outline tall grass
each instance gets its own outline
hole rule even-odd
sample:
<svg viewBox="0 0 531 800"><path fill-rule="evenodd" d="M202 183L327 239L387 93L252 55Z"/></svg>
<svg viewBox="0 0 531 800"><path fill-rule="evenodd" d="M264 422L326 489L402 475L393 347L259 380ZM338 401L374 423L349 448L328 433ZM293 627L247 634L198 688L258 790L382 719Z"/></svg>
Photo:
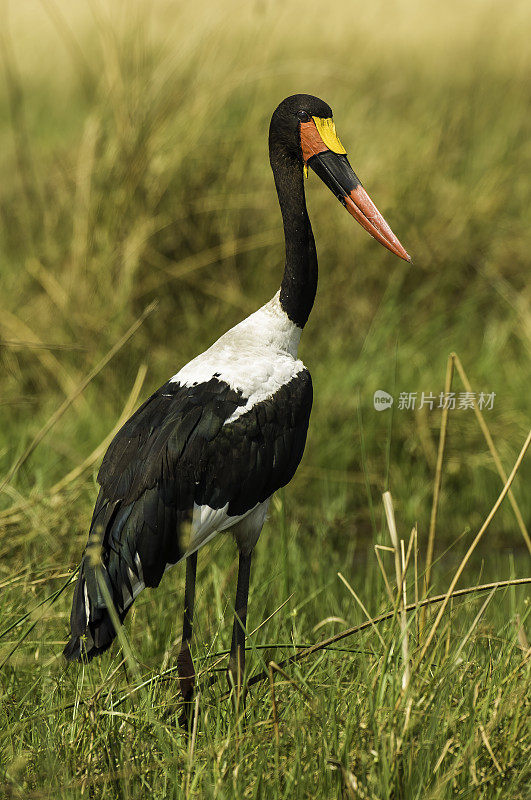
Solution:
<svg viewBox="0 0 531 800"><path fill-rule="evenodd" d="M274 106L288 93L313 92L330 102L351 163L415 261L409 268L360 231L314 176L305 186L321 264L319 293L300 348L316 389L306 456L292 484L277 498L257 550L252 580L251 629L292 598L251 640L250 672L264 671L303 644L364 619L338 571L373 615L392 607L372 545L391 546L381 496L391 490L400 538L417 525L420 564L414 581L412 551L405 584L408 602L422 586L441 424L441 409L398 409L399 392L443 392L448 355L457 352L474 391L496 392L494 408L483 413L505 473L509 474L530 426L529 180L530 94L527 4L465 3L376 2L362 8L341 0L328 10L301 3L157 3L44 1L3 4L0 43L4 79L0 91L0 359L0 539L1 785L6 796L181 797L284 796L411 797L525 797L529 754L525 725L528 682L525 587L499 588L483 609L481 592L447 607L428 654L403 692L403 615L379 623L380 641L372 626L353 639L286 669L290 680L273 670L275 709L268 680L251 689L246 720L232 718L223 682L207 685L229 640L234 571L233 550L221 541L200 556L195 656L203 677L195 744L183 742L176 726L178 693L172 668L180 633L182 575L175 569L158 591L140 596L127 632L145 689L121 662L118 648L88 669L65 669L59 654L66 635L71 586L59 592L82 553L94 495L96 466L117 420L222 332L271 296L279 285L283 253L280 218L267 158L267 124ZM441 464L434 544L433 591L444 591L504 485L473 411L450 411ZM460 586L528 575L527 548L510 502L503 502L464 571ZM525 527L531 518L530 461L524 459L511 487ZM434 620L407 616L413 664ZM372 406L377 388L395 395L393 410L379 413ZM390 580L393 556L379 551ZM451 388L465 390L457 372Z"/></svg>

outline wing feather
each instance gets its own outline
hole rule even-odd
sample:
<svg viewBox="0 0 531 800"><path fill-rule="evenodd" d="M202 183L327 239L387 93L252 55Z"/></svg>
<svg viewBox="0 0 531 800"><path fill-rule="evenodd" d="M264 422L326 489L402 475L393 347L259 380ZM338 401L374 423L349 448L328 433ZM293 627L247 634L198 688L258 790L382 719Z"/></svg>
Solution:
<svg viewBox="0 0 531 800"><path fill-rule="evenodd" d="M166 567L182 559L187 549L184 539L185 523L195 524L190 543L201 543L244 516L291 480L303 454L312 400L312 388L310 374L304 368L270 397L257 403L228 423L237 408L247 403L247 398L217 377L192 387L169 382L147 400L125 424L111 443L98 473L100 487L74 597L71 619L72 638L64 651L68 659L91 658L109 647L115 634L99 584L98 569L106 584L122 622L138 592L145 586L158 586ZM94 559L92 545L101 553L101 565ZM199 522L193 518L194 508L203 508Z"/></svg>

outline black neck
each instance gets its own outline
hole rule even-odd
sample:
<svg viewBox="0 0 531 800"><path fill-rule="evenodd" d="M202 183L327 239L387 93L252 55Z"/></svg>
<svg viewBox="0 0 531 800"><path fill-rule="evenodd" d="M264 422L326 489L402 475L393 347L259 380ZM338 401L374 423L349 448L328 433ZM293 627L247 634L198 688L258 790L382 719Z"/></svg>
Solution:
<svg viewBox="0 0 531 800"><path fill-rule="evenodd" d="M313 234L305 203L302 163L288 154L282 146L270 141L269 154L283 220L285 239L285 249L286 253L284 273L280 293L281 306L292 322L303 328L308 318L314 302L317 286L317 257Z"/></svg>

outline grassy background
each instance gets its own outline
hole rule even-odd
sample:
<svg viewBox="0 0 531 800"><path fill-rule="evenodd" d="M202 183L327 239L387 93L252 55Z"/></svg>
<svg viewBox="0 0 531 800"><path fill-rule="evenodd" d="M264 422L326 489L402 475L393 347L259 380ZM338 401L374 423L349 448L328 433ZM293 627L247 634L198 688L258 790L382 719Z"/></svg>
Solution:
<svg viewBox="0 0 531 800"><path fill-rule="evenodd" d="M446 614L431 655L414 673L409 696L401 696L400 631L395 621L380 626L385 648L372 630L344 643L349 652L329 652L288 671L310 698L278 679L279 747L267 683L249 697L246 727L233 719L221 689L203 687L199 729L192 754L176 728L177 688L171 673L115 705L138 679L158 676L173 664L179 643L183 569L169 573L159 591L141 595L126 630L139 666L120 667L120 648L86 670L66 669L59 653L66 637L71 589L39 607L67 578L82 553L96 489L97 451L127 404L141 400L216 337L273 295L280 281L283 252L280 218L267 158L267 125L274 106L292 92L312 92L329 101L352 165L414 260L409 268L367 237L312 175L306 186L320 262L320 291L299 350L314 379L315 401L306 454L293 483L276 499L253 566L249 624L252 630L292 594L289 603L251 639L250 673L283 656L273 645L312 641L364 618L336 574L340 569L373 614L389 607L372 545L390 543L381 502L382 491L391 489L402 539L418 524L420 571L426 552L441 411L373 411L373 391L441 392L449 352L458 352L475 390L497 393L486 419L506 470L510 471L528 431L530 405L529 174L531 130L527 4L482 2L335 4L325 11L297 2L89 2L2 3L0 111L0 360L0 476L8 477L0 496L0 661L2 668L0 787L7 796L180 797L323 796L416 798L527 796L530 743L525 734L528 668L522 661L528 603L523 587L498 592L458 654L484 598L469 598ZM435 591L443 591L502 486L472 411L450 413L436 541ZM229 642L235 562L231 544L220 540L200 555L195 657L205 670ZM508 502L503 504L464 574L461 585L529 574L529 557ZM58 418L50 432L21 460L40 430L154 299L158 307ZM513 489L525 521L531 518L529 458L518 472ZM411 648L423 641L411 620Z"/></svg>

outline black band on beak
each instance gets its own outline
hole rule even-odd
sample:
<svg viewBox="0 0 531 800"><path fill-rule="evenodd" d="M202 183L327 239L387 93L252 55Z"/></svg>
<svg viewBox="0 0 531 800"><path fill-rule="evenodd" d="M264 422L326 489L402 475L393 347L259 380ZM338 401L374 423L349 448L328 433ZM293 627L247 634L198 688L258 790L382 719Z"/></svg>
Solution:
<svg viewBox="0 0 531 800"><path fill-rule="evenodd" d="M347 156L342 154L337 154L331 151L325 151L311 157L307 163L312 169L341 202L345 205L345 198L361 184L348 161Z"/></svg>

